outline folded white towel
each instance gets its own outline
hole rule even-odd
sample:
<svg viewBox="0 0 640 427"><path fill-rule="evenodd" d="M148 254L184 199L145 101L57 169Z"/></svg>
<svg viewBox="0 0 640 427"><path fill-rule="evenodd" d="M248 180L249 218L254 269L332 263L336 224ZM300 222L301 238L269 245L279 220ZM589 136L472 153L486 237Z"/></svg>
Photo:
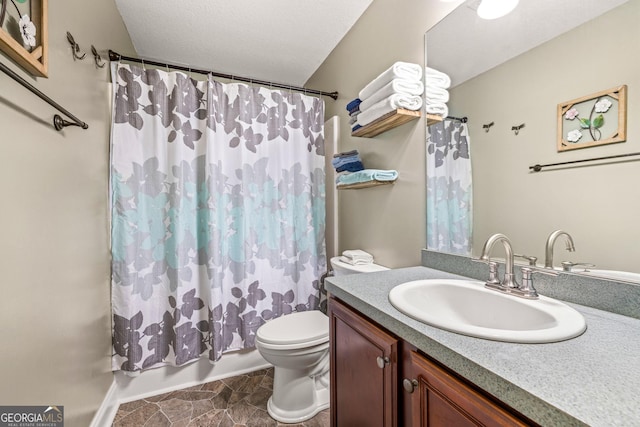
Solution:
<svg viewBox="0 0 640 427"><path fill-rule="evenodd" d="M347 250L343 251L342 255L349 258L356 259L362 259L369 260L373 261L373 256L370 254L364 251L359 249L354 249L356 250Z"/></svg>
<svg viewBox="0 0 640 427"><path fill-rule="evenodd" d="M424 85L420 82L410 82L399 79L395 79L390 82L375 92L369 97L360 103L360 111L364 111L375 104L392 95L397 94L401 94L420 97L424 91Z"/></svg>
<svg viewBox="0 0 640 427"><path fill-rule="evenodd" d="M348 263L352 265L360 265L369 264L373 263L373 256L370 254L362 250L357 249L355 250L347 250L343 251L342 255L340 258L341 261Z"/></svg>
<svg viewBox="0 0 640 427"><path fill-rule="evenodd" d="M364 110L362 110L357 119L357 124L364 126L384 115L399 108L404 108L416 111L422 107L423 102L420 96L398 94L394 94L377 103Z"/></svg>
<svg viewBox="0 0 640 427"><path fill-rule="evenodd" d="M444 117L448 116L448 108L446 104L444 103L434 103L432 104L426 104L425 107L426 113L429 114L438 115Z"/></svg>
<svg viewBox="0 0 640 427"><path fill-rule="evenodd" d="M338 259L341 261L351 265L363 265L372 264L372 261L361 260L357 259L356 260L342 256Z"/></svg>
<svg viewBox="0 0 640 427"><path fill-rule="evenodd" d="M448 90L432 86L427 86L425 89L425 100L426 104L439 103L444 103L448 102L450 97Z"/></svg>
<svg viewBox="0 0 640 427"><path fill-rule="evenodd" d="M425 75L426 85L431 85L439 87L444 89L448 89L451 85L451 81L450 77L446 74L442 72L429 67L426 67Z"/></svg>
<svg viewBox="0 0 640 427"><path fill-rule="evenodd" d="M421 66L417 64L402 62L399 61L395 63L364 87L359 93L358 99L364 100L379 89L394 79L401 79L409 81L421 81L423 75L423 71Z"/></svg>

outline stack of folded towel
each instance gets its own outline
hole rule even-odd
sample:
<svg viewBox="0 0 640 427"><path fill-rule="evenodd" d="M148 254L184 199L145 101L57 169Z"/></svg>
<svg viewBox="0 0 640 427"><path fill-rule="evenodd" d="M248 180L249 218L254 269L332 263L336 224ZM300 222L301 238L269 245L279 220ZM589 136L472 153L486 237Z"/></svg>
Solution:
<svg viewBox="0 0 640 427"><path fill-rule="evenodd" d="M426 74L425 101L425 109L427 114L432 114L444 117L448 116L448 108L446 103L449 101L449 93L447 89L450 87L451 83L450 77L446 74L437 70L427 67L426 66L425 76Z"/></svg>
<svg viewBox="0 0 640 427"><path fill-rule="evenodd" d="M364 251L360 250L344 250L340 259L340 260L344 262L352 265L356 265L371 264L374 260L372 255Z"/></svg>
<svg viewBox="0 0 640 427"><path fill-rule="evenodd" d="M364 166L357 150L352 150L352 151L340 153L334 155L332 160L332 164L337 172L357 172L363 170Z"/></svg>
<svg viewBox="0 0 640 427"><path fill-rule="evenodd" d="M346 108L349 113L350 119L349 123L351 127L353 132L362 126L356 123L358 116L360 112L360 105L361 101L358 97L347 104Z"/></svg>
<svg viewBox="0 0 640 427"><path fill-rule="evenodd" d="M416 64L401 62L396 62L368 84L360 91L358 97L347 106L352 105L357 101L358 112L353 123L352 130L353 131L374 121L384 115L399 108L417 111L421 109L423 102L421 95L424 91L424 84L422 83L423 71L422 67Z"/></svg>
<svg viewBox="0 0 640 427"><path fill-rule="evenodd" d="M398 172L394 170L364 169L356 172L341 174L337 176L336 181L337 187L374 181L395 181L398 176Z"/></svg>

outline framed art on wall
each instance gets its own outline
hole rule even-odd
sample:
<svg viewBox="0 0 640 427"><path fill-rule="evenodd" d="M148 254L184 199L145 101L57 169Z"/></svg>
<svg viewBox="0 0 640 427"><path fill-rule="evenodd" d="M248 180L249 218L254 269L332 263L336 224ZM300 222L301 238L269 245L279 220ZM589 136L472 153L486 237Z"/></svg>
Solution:
<svg viewBox="0 0 640 427"><path fill-rule="evenodd" d="M617 87L602 91L563 103L558 105L558 127L557 150L559 152L626 141L626 109L627 85Z"/></svg>
<svg viewBox="0 0 640 427"><path fill-rule="evenodd" d="M0 50L32 75L40 77L48 77L48 33L47 22L48 0L0 0Z"/></svg>

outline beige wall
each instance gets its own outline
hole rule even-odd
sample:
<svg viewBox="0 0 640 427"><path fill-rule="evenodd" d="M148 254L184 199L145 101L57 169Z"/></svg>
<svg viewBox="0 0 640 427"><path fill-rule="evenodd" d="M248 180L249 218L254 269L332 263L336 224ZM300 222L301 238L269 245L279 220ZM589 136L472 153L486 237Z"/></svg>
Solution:
<svg viewBox="0 0 640 427"><path fill-rule="evenodd" d="M108 68L96 69L92 61L90 50L91 43L101 50L112 48L131 55L133 47L113 1L54 1L49 1L49 79L33 79L1 54L0 60L23 75L38 88L89 125L89 130L71 127L57 133L50 123L55 110L0 72L0 179L2 186L0 257L0 347L0 405L64 405L66 426L87 426L105 395L113 377L110 371L110 315L107 187L109 130L110 126ZM73 61L65 32L69 30L88 55L84 61Z"/></svg>
<svg viewBox="0 0 640 427"><path fill-rule="evenodd" d="M640 107L640 60L635 51L640 43L640 29L637 19L640 14L640 0L631 1L607 14L451 90L450 114L457 116L468 115L474 177L474 253L479 254L483 243L492 233L503 232L512 239L515 251L543 258L546 237L555 229L563 229L571 233L576 243L576 253L565 252L563 242L557 242L555 253L556 264L563 260L596 263L597 267L640 272L637 244L640 240L638 217L640 209L640 163L633 161L537 173L530 173L528 166L640 151L640 122L637 117ZM557 104L624 84L628 85L627 142L560 153L556 151ZM510 128L524 122L526 126L516 137ZM482 124L492 122L496 123L487 134L482 129Z"/></svg>
<svg viewBox="0 0 640 427"><path fill-rule="evenodd" d="M344 190L339 192L340 250L359 248L372 253L378 263L391 267L400 267L420 264L420 250L426 246L425 181L425 123L421 120L417 120L371 139L351 137L346 106L366 84L397 60L424 64L424 33L460 2L446 3L436 0L374 0L370 7L307 83L308 87L339 91L340 95L338 101L326 100L326 118L337 114L340 118L340 151L358 149L367 168L394 169L399 172L399 179L394 185L357 190Z"/></svg>

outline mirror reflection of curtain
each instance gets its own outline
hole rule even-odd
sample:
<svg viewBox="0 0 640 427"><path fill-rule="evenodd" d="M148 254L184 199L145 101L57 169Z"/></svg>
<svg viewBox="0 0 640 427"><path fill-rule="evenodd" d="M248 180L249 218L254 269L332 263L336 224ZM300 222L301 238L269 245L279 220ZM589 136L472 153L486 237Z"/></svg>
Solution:
<svg viewBox="0 0 640 427"><path fill-rule="evenodd" d="M227 351L254 347L257 329L267 321L292 312L318 309L320 303L319 278L326 272L324 175L323 100L310 96L235 83L225 84L213 80L197 81L180 72L169 72L112 63L114 88L111 173L112 240L113 370L136 371L167 365L181 366L203 356L215 362Z"/></svg>
<svg viewBox="0 0 640 427"><path fill-rule="evenodd" d="M472 172L470 154L470 144L467 124L457 120L446 119L428 127L427 148L427 249L436 251L471 256L472 240Z"/></svg>

